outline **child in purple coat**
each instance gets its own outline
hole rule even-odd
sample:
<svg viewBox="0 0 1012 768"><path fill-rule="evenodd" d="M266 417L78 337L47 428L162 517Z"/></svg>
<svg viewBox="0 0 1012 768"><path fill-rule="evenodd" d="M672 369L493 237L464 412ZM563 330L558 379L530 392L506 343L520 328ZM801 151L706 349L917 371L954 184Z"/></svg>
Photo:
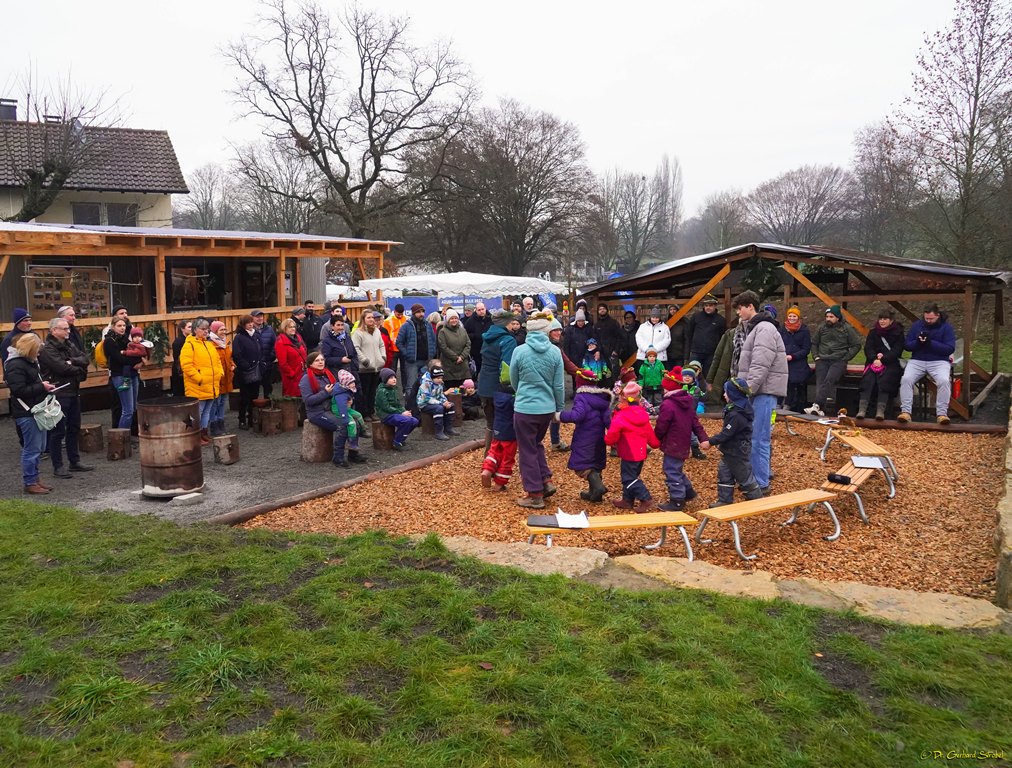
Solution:
<svg viewBox="0 0 1012 768"><path fill-rule="evenodd" d="M666 511L684 511L685 502L696 497L696 493L684 470L684 463L690 452L691 438L696 437L702 443L708 438L696 414L696 398L683 387L682 371L676 368L662 377L663 400L655 427L655 434L660 441L663 454L663 468L670 501L658 505L659 509Z"/></svg>
<svg viewBox="0 0 1012 768"><path fill-rule="evenodd" d="M604 441L604 434L611 422L611 411L612 395L610 389L594 386L598 379L595 371L587 369L578 369L574 375L579 385L574 396L573 407L560 413L559 421L576 425L572 436L571 451L567 467L588 481L588 489L580 492L581 499L592 502L600 502L607 490L601 477L607 458L607 451Z"/></svg>

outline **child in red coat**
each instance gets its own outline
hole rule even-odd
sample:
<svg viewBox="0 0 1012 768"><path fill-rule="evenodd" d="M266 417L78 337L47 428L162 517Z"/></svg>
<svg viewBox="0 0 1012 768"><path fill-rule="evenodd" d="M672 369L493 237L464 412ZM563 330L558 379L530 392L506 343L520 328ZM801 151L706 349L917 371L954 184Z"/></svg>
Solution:
<svg viewBox="0 0 1012 768"><path fill-rule="evenodd" d="M623 386L618 408L605 435L605 444L616 447L618 455L621 460L620 473L622 484L622 499L612 502L617 508L645 511L653 507L653 500L648 489L640 478L643 463L647 455L647 447L660 448L660 443L651 426L648 413L641 403L641 388L634 380Z"/></svg>

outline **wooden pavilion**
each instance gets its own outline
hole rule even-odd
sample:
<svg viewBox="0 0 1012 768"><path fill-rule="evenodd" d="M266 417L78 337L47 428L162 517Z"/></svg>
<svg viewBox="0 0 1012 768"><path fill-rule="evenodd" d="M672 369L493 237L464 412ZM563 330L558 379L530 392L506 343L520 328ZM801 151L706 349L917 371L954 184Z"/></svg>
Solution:
<svg viewBox="0 0 1012 768"><path fill-rule="evenodd" d="M351 260L361 278L383 277L383 258L396 242L298 234L0 222L0 322L0 336L11 329L13 307L26 307L33 317L35 330L44 336L46 323L61 305L74 305L78 312L77 326L84 333L89 327L106 325L113 305L124 304L136 326L161 323L171 340L176 320L204 315L224 322L234 332L237 319L254 308L283 318L305 297L324 301L325 265L331 258ZM342 305L354 320L368 301ZM168 373L159 368L141 373L146 378L157 378Z"/></svg>
<svg viewBox="0 0 1012 768"><path fill-rule="evenodd" d="M726 317L733 317L731 298L750 285L764 284L767 299L784 307L797 304L810 324L822 316L822 307L840 304L848 321L865 335L881 304L888 303L909 322L920 317L922 303L937 302L949 316L959 338L955 358L967 364L961 366L961 391L950 403L951 409L965 419L998 380L998 351L1005 324L1003 300L1012 273L944 263L896 258L882 255L812 246L749 243L715 252L672 261L630 275L581 287L581 295L592 303L596 300L636 306L639 317L645 316L639 309L662 303L677 304L680 308L667 322L671 326L688 317L708 292L722 298ZM972 359L973 340L979 336L981 321L990 324L992 344L989 366L984 367Z"/></svg>

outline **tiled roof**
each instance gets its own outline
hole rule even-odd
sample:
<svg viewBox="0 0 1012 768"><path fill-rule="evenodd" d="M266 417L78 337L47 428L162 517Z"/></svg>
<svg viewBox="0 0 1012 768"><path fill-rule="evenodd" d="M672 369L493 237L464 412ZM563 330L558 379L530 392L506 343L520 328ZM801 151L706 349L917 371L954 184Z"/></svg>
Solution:
<svg viewBox="0 0 1012 768"><path fill-rule="evenodd" d="M153 193L188 193L168 132L159 130L94 127L88 126L83 129L84 140L92 143L96 149L91 162L71 175L64 188L73 190L146 192ZM54 140L66 128L61 124L44 124L0 120L0 188L24 186L19 170L37 166L40 161L41 132L48 131Z"/></svg>

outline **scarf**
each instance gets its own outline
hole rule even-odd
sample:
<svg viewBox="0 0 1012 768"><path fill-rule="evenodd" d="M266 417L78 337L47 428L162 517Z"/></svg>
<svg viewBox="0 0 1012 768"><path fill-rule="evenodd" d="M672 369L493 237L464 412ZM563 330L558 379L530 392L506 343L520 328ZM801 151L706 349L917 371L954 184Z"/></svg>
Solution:
<svg viewBox="0 0 1012 768"><path fill-rule="evenodd" d="M802 324L800 316L796 321L792 322L789 315L785 322L785 326L788 331L793 332L797 332L800 328Z"/></svg>
<svg viewBox="0 0 1012 768"><path fill-rule="evenodd" d="M227 346L227 342L219 337L215 334L209 332L209 339L218 347L223 349Z"/></svg>
<svg viewBox="0 0 1012 768"><path fill-rule="evenodd" d="M879 336L884 336L888 334L892 333L895 324L895 320L887 326L883 328L876 322L874 326L874 329Z"/></svg>
<svg viewBox="0 0 1012 768"><path fill-rule="evenodd" d="M319 380L324 376L328 379L328 383L333 385L336 384L336 379L329 369L324 368L322 375L313 370L309 371L309 379L312 392L315 393L319 392L320 387Z"/></svg>

